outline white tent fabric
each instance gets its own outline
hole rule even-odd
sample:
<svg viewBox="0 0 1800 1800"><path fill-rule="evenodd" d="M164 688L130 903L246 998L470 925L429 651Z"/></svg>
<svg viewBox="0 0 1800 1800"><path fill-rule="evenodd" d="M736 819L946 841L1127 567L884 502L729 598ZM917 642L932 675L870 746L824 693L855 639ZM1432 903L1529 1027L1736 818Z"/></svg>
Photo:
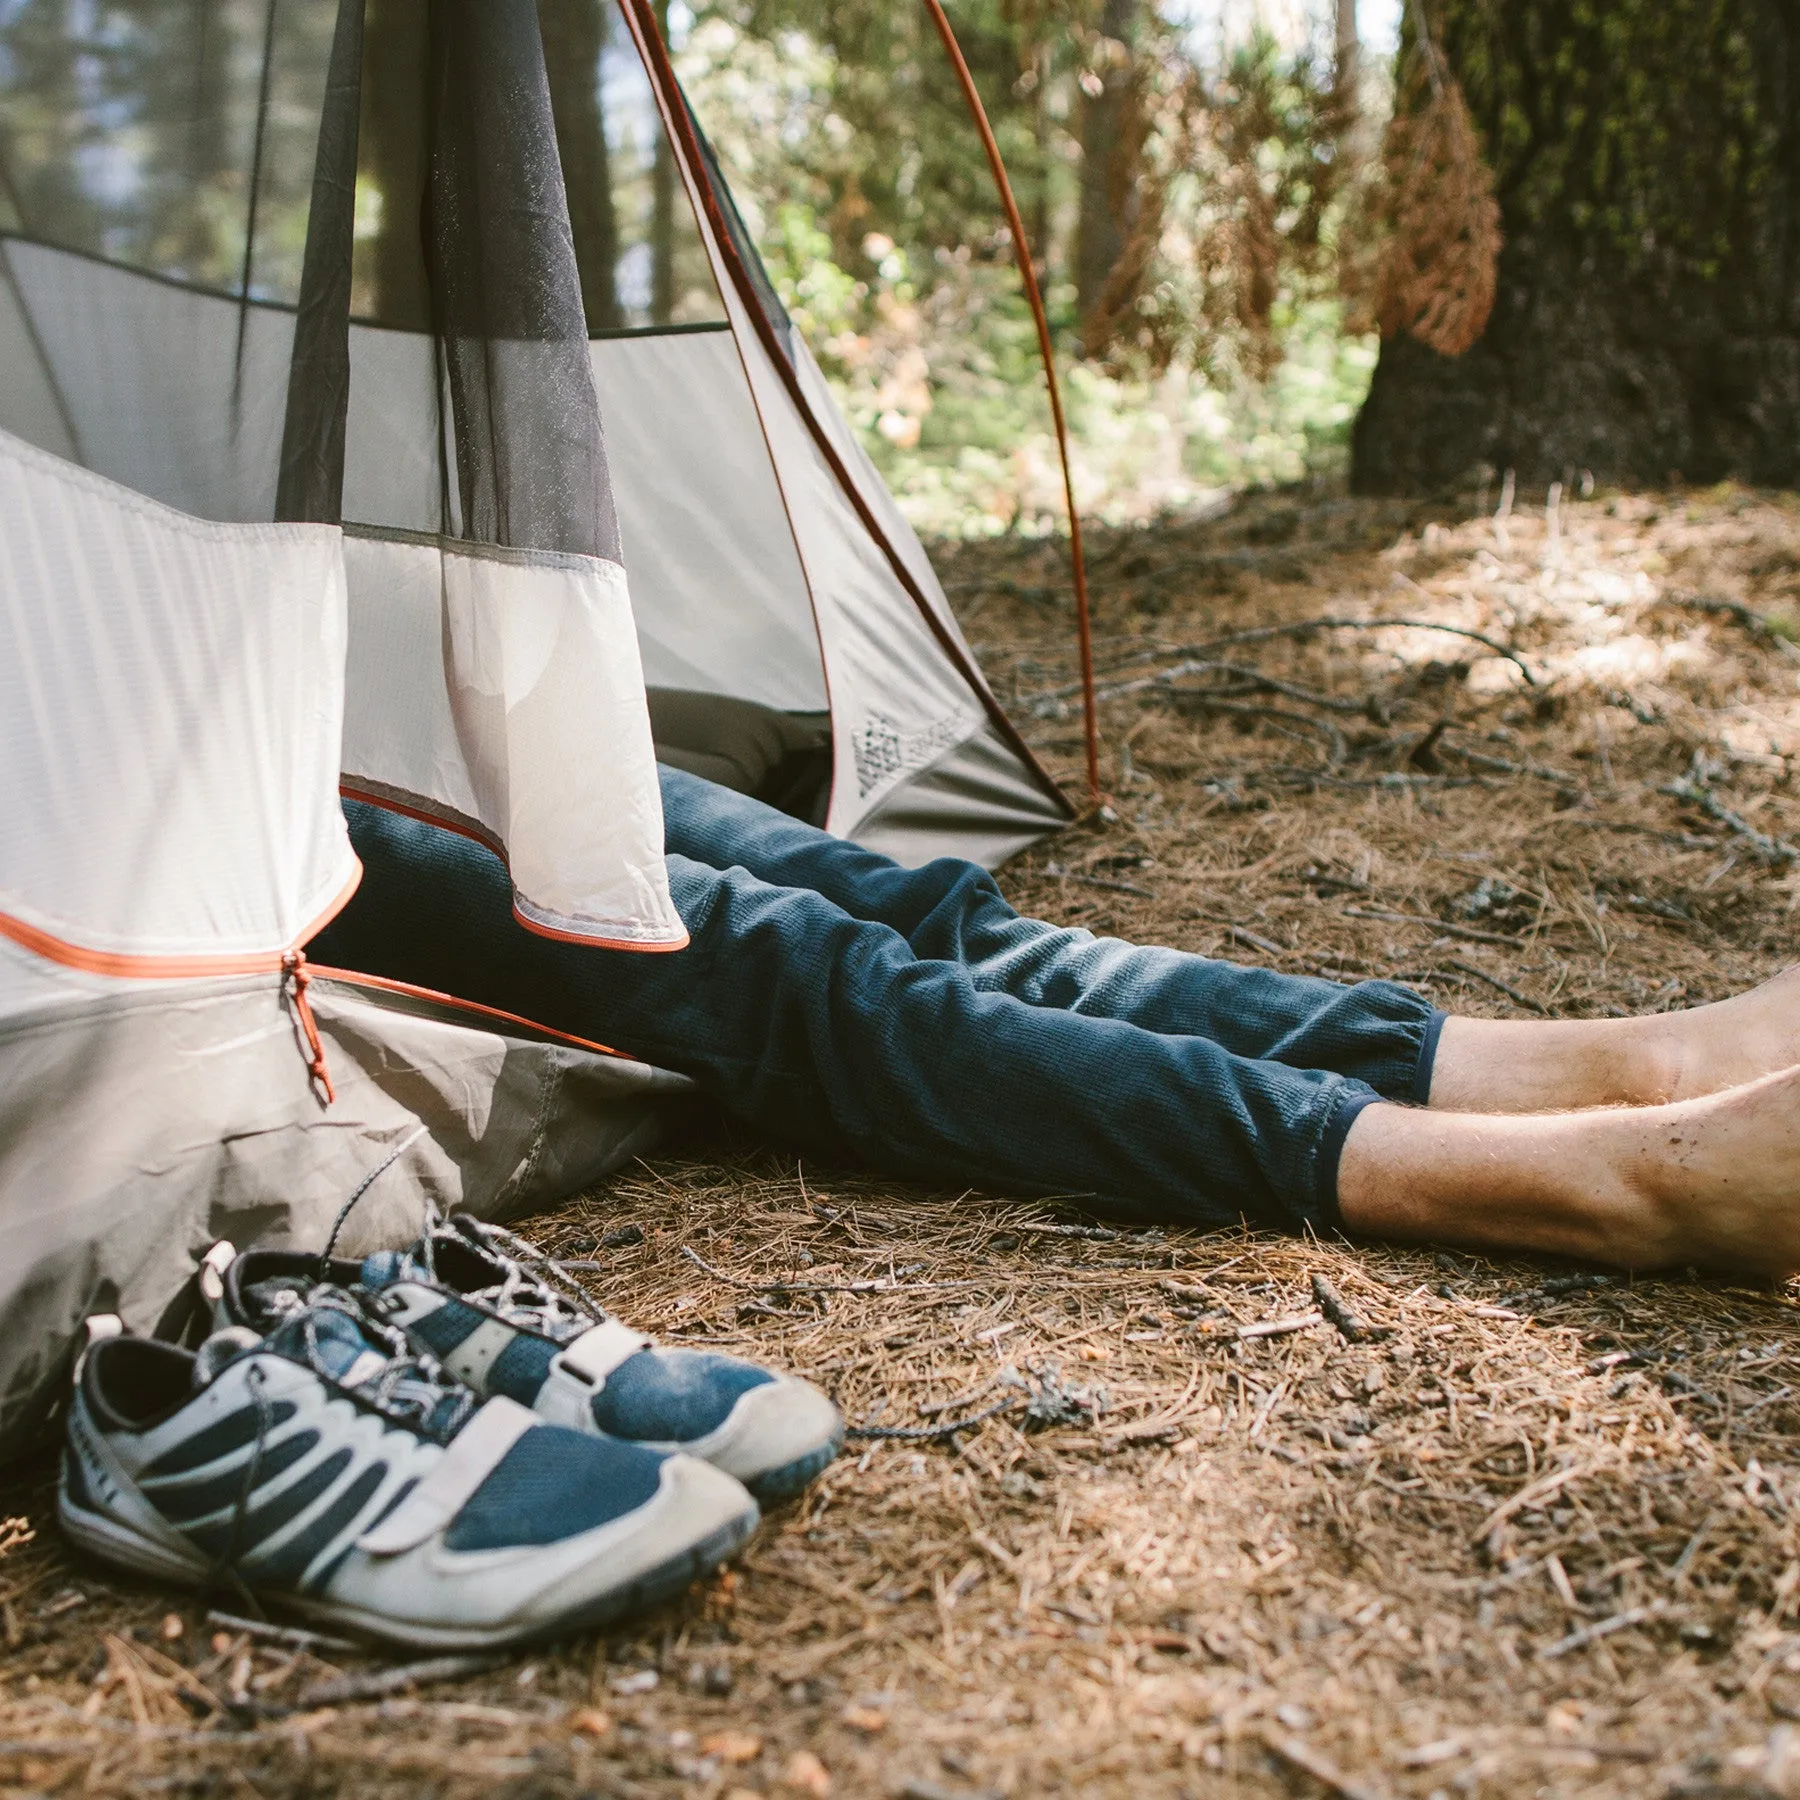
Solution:
<svg viewBox="0 0 1800 1800"><path fill-rule="evenodd" d="M51 958L110 973L198 974L277 966L283 953L302 944L349 895L359 874L334 792L341 723L346 598L338 529L314 525L233 525L193 519L0 433L0 800L0 931Z"/></svg>
<svg viewBox="0 0 1800 1800"><path fill-rule="evenodd" d="M0 432L0 857L0 1323L0 1457L18 1453L41 1427L63 1382L83 1315L117 1309L140 1331L168 1324L169 1303L214 1238L318 1246L343 1200L395 1145L427 1128L406 1169L358 1213L351 1248L401 1241L419 1229L427 1205L504 1219L594 1181L652 1145L686 1079L480 1009L337 971L301 990L295 953L354 886L358 872L337 799L347 613L342 533L336 526L198 521ZM539 587L499 619L484 577L515 565L431 550L464 637L469 704L519 716L520 728L488 760L545 752L529 730L560 678L598 686L585 654L590 610L618 634L622 592L593 570L526 570ZM621 898L627 908L654 900L659 861ZM638 760L655 794L646 729ZM641 722L642 689L622 684ZM659 821L636 819L641 842Z"/></svg>
<svg viewBox="0 0 1800 1800"><path fill-rule="evenodd" d="M534 930L610 947L679 948L688 936L671 900L662 853L662 820L648 716L623 569L605 559L433 540L401 540L352 534L344 542L351 598L352 642L342 757L345 791L408 804L473 833L508 855L519 918Z"/></svg>

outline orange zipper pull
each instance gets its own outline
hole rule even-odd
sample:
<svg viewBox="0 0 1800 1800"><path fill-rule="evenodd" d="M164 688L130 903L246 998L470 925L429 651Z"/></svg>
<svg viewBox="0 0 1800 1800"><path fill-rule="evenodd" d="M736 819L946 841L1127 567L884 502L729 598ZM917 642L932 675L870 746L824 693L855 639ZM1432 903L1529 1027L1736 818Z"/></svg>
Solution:
<svg viewBox="0 0 1800 1800"><path fill-rule="evenodd" d="M335 1095L322 1042L307 994L312 978L302 951L294 950L285 954L282 963L284 985L291 983L292 1001L308 1055L308 1072L327 1106L334 1103Z"/></svg>

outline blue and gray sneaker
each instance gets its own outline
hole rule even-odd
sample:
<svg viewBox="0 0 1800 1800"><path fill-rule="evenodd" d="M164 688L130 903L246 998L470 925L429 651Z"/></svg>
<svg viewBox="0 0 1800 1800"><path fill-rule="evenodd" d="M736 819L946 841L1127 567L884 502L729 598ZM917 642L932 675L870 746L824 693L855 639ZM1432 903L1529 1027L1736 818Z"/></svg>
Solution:
<svg viewBox="0 0 1800 1800"><path fill-rule="evenodd" d="M429 1232L407 1250L325 1265L325 1279L360 1286L373 1310L480 1395L506 1396L553 1423L665 1452L682 1451L732 1475L766 1505L797 1493L837 1456L844 1426L833 1402L808 1382L737 1358L686 1347L666 1347L601 1311L538 1250L502 1229L459 1215ZM321 1259L292 1253L251 1251L232 1259L228 1246L218 1246L202 1270L202 1286L220 1320L261 1327L298 1284L321 1278Z"/></svg>
<svg viewBox="0 0 1800 1800"><path fill-rule="evenodd" d="M288 1308L268 1336L238 1325L213 1334L196 1351L122 1334L115 1318L91 1319L70 1405L59 1497L60 1523L76 1545L115 1565L188 1586L231 1584L320 1620L412 1646L441 1649L498 1647L598 1624L677 1592L744 1543L759 1521L756 1505L738 1483L705 1462L557 1428L505 1397L480 1401L347 1292L319 1286Z"/></svg>

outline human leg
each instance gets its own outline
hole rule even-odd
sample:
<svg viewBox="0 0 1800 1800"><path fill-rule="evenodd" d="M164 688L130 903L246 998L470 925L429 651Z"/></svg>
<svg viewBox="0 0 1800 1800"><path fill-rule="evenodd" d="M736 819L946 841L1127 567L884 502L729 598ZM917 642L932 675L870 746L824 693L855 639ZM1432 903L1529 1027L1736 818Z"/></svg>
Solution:
<svg viewBox="0 0 1800 1800"><path fill-rule="evenodd" d="M1379 1104L1364 1108L1350 1128L1338 1170L1341 1217L1346 1229L1375 1236L1579 1255L1638 1269L1691 1263L1777 1274L1800 1272L1800 1067L1714 1094L1656 1105L1515 1116L1426 1111Z"/></svg>
<svg viewBox="0 0 1800 1800"><path fill-rule="evenodd" d="M533 936L513 921L505 869L477 845L371 808L350 807L353 834L367 867L364 893L315 944L315 955L516 1011L692 1072L741 1117L771 1131L925 1177L1105 1195L1190 1223L1253 1222L1294 1228L1338 1223L1376 1235L1575 1252L1639 1268L1689 1260L1784 1273L1800 1266L1800 1068L1712 1097L1638 1108L1499 1117L1381 1104L1372 1089L1344 1077L1240 1060L1216 1045L1037 1007L975 989L964 970L915 958L895 932L848 916L818 895L789 892L671 858L672 887L695 941L670 957L587 950Z"/></svg>
<svg viewBox="0 0 1800 1800"><path fill-rule="evenodd" d="M1203 1038L1163 1036L1122 1021L1081 1016L980 989L958 963L917 957L899 932L849 915L820 894L763 883L741 868L719 871L672 853L671 888L692 940L678 954L652 955L575 947L527 932L514 921L505 868L483 848L419 822L353 803L345 808L366 873L359 896L313 945L314 958L462 995L690 1073L733 1114L778 1137L857 1158L896 1173L1025 1190L1091 1194L1197 1224L1253 1222L1294 1229L1333 1223L1337 1155L1355 1113L1378 1096L1346 1076L1242 1058Z"/></svg>
<svg viewBox="0 0 1800 1800"><path fill-rule="evenodd" d="M1429 1082L1429 1103L1435 1108L1464 1112L1522 1112L1609 1105L1646 1105L1693 1098L1754 1081L1766 1074L1800 1064L1800 969L1799 965L1742 994L1693 1009L1630 1019L1543 1021L1449 1018L1443 1026Z"/></svg>

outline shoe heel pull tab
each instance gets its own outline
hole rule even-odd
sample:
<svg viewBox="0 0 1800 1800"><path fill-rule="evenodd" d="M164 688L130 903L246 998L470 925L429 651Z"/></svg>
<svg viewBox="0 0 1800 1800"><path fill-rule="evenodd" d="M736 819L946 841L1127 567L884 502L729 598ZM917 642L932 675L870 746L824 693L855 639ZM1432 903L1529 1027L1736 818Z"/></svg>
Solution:
<svg viewBox="0 0 1800 1800"><path fill-rule="evenodd" d="M79 1383L89 1352L96 1343L123 1335L125 1329L122 1317L113 1313L102 1313L88 1316L84 1322L82 1343L76 1358L72 1377L73 1383Z"/></svg>
<svg viewBox="0 0 1800 1800"><path fill-rule="evenodd" d="M210 1248L201 1260L197 1275L200 1294L207 1304L216 1312L225 1292L224 1275L238 1253L230 1241L221 1239Z"/></svg>

